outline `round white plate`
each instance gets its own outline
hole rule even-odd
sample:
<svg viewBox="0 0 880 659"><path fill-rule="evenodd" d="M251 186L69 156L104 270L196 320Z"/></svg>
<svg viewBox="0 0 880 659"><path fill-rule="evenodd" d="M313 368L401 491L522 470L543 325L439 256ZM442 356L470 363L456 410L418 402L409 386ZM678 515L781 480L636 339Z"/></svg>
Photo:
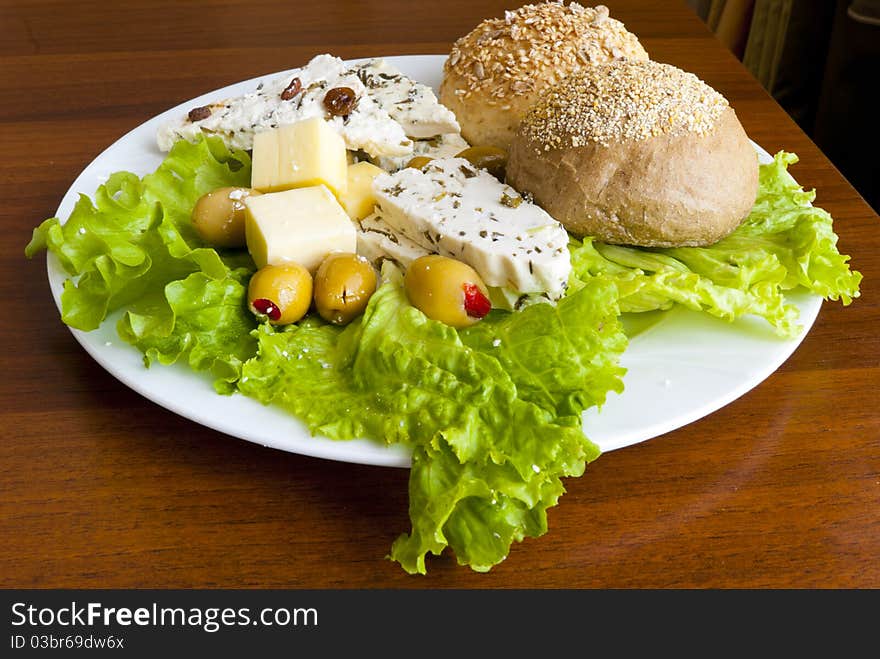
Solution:
<svg viewBox="0 0 880 659"><path fill-rule="evenodd" d="M773 373L795 350L815 320L822 302L821 297L801 291L789 297L800 308L803 331L796 339L784 340L775 336L766 321L747 317L732 324L680 308L660 315L658 321L634 336L621 361L628 370L623 395L612 394L601 410L593 409L584 414L585 432L605 452L654 438L705 416L743 395ZM181 365L144 367L141 353L121 340L115 332L117 313L92 332L72 331L77 340L100 365L127 386L156 403L195 422L230 435L267 446L306 455L356 463L407 467L410 453L400 446L387 447L368 440L336 441L311 435L300 421L282 410L268 407L242 395L222 396L214 392L210 378ZM285 74L278 72L222 88L186 102L148 121L119 139L86 167L65 195L56 215L63 220L69 216L80 193L91 196L110 174L123 169L142 176L156 169L164 157L155 144L159 125L195 107L253 90L260 80ZM424 55L387 58L409 76L438 89L445 55ZM60 296L66 275L53 255L48 256L48 274L52 292L60 309ZM769 161L770 155L756 145L761 161Z"/></svg>

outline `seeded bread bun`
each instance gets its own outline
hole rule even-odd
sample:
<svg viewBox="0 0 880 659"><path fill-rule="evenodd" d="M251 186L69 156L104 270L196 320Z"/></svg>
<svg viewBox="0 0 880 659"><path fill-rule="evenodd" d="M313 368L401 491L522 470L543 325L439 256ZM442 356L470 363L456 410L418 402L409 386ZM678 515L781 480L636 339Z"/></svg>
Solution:
<svg viewBox="0 0 880 659"><path fill-rule="evenodd" d="M440 101L454 112L461 126L462 136L471 144L507 148L522 117L546 88L581 67L626 58L645 60L648 56L636 37L625 29L623 24L611 18L605 6L586 8L576 3L549 2L524 6L514 11L506 11L504 17L486 20L454 44L444 67L444 75L440 90Z"/></svg>
<svg viewBox="0 0 880 659"><path fill-rule="evenodd" d="M692 74L666 64L645 61L612 63L580 70L549 90L524 119L510 148L506 181L521 192L531 194L537 203L576 236L592 236L609 243L662 247L709 245L733 231L751 210L757 194L758 176L757 154L726 98Z"/></svg>

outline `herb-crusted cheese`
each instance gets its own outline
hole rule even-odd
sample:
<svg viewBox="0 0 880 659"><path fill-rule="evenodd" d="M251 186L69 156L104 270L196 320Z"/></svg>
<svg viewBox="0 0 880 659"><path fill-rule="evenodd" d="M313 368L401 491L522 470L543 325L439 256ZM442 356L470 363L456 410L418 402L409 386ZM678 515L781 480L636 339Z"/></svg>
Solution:
<svg viewBox="0 0 880 659"><path fill-rule="evenodd" d="M554 300L563 295L571 269L567 233L561 224L539 207L522 198L514 189L501 183L487 172L475 168L464 158L447 158L433 161L422 169L407 168L395 173L377 176L373 183L378 215L392 228L398 237L402 236L430 252L442 254L468 263L478 272L488 286L509 289L525 294L541 293Z"/></svg>
<svg viewBox="0 0 880 659"><path fill-rule="evenodd" d="M453 113L439 102L432 89L407 77L395 67L382 58L376 58L355 66L353 70L364 85L370 97L396 121L401 125L407 136L417 139L431 138L440 135L460 132L460 127Z"/></svg>
<svg viewBox="0 0 880 659"><path fill-rule="evenodd" d="M446 133L432 138L415 140L413 144L413 154L400 157L384 157L377 159L376 164L386 171L395 172L406 166L411 158L418 156L423 156L435 159L453 157L470 146L459 133Z"/></svg>
<svg viewBox="0 0 880 659"><path fill-rule="evenodd" d="M357 253L365 257L376 265L380 265L382 261L389 259L405 269L417 258L433 253L399 233L385 221L380 213L375 212L357 222Z"/></svg>
<svg viewBox="0 0 880 659"><path fill-rule="evenodd" d="M165 152L179 139L195 141L201 133L219 135L231 148L252 149L254 133L314 117L324 118L342 136L348 150L365 150L371 157L404 156L412 153L413 143L404 130L372 96L354 69L338 58L324 54L314 57L306 66L291 71L282 77L262 83L252 92L193 110L189 114L163 126L158 133L158 147ZM357 100L351 112L344 116L331 116L323 101L329 89L347 87L355 93ZM298 85L292 82L296 77Z"/></svg>
<svg viewBox="0 0 880 659"><path fill-rule="evenodd" d="M437 252L425 248L402 235L389 225L377 211L357 222L357 253L371 261L380 270L384 262L391 261L404 271L417 258ZM489 292L493 307L511 310L518 310L533 304L547 302L549 296L544 293L522 293L512 289L489 286Z"/></svg>

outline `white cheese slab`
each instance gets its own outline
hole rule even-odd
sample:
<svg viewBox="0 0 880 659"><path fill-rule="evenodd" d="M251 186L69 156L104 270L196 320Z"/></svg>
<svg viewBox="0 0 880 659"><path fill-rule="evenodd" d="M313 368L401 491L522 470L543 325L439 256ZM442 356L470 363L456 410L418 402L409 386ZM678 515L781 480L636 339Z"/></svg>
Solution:
<svg viewBox="0 0 880 659"><path fill-rule="evenodd" d="M502 183L485 171L474 168L467 160L459 158L438 159L421 169L407 168L394 173L377 176L372 185L377 201L377 212L395 232L427 250L461 260L473 267L490 287L504 288L525 294L540 293L555 301L564 294L571 268L567 233L563 226L541 208L521 197L513 188Z"/></svg>
<svg viewBox="0 0 880 659"><path fill-rule="evenodd" d="M453 157L471 145L458 133L447 133L428 139L414 141L412 154L405 156L388 156L375 159L377 165L388 172L395 172L406 166L411 158L418 156L423 156L437 159Z"/></svg>
<svg viewBox="0 0 880 659"><path fill-rule="evenodd" d="M385 59L376 58L357 65L353 69L366 88L369 96L396 121L401 125L407 136L418 139L430 138L445 134L460 132L460 126L453 112L439 102L432 89L409 78Z"/></svg>
<svg viewBox="0 0 880 659"><path fill-rule="evenodd" d="M384 260L390 260L394 262L404 270L415 260L432 252L397 232L384 220L380 213L375 212L357 222L357 253L365 257L379 267Z"/></svg>
<svg viewBox="0 0 880 659"><path fill-rule="evenodd" d="M325 118L343 138L348 149L364 151L373 157L406 156L412 153L413 143L404 130L372 96L354 70L340 58L322 54L313 58L306 66L293 70L284 76L262 82L253 92L206 106L211 115L194 122L184 115L160 127L157 137L159 148L164 151L169 150L175 141L182 139L194 142L201 133L219 135L229 147L248 150L252 148L254 134L281 125L315 117ZM329 116L323 102L328 89L347 86L354 91L358 100L352 112L346 116ZM291 99L283 100L281 95L294 78L299 78L302 90Z"/></svg>

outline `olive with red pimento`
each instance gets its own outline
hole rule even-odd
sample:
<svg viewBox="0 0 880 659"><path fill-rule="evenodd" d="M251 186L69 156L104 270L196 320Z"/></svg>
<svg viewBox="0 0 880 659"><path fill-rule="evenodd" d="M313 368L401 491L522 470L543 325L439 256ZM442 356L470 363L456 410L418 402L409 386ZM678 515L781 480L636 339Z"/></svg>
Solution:
<svg viewBox="0 0 880 659"><path fill-rule="evenodd" d="M251 311L259 317L265 317L272 325L284 325L296 322L303 318L308 311L312 301L313 285L312 277L308 270L296 263L282 263L273 265L267 265L255 272L251 277L248 288L248 304Z"/></svg>
<svg viewBox="0 0 880 659"><path fill-rule="evenodd" d="M463 328L474 324L491 312L491 303L488 289L477 272L470 266L458 260L434 254L421 257L412 262L405 273L404 282L406 293L411 304L431 318L456 328Z"/></svg>

